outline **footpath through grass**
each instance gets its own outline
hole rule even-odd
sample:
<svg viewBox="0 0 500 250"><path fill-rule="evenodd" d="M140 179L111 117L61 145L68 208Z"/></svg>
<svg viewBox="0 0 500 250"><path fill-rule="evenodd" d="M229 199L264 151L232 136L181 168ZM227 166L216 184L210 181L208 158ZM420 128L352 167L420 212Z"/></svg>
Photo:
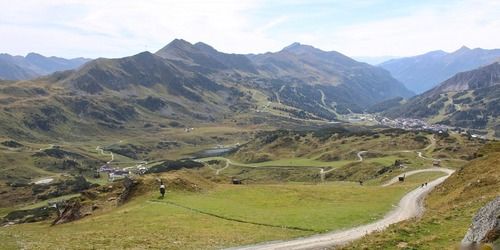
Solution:
<svg viewBox="0 0 500 250"><path fill-rule="evenodd" d="M457 249L472 221L473 217L481 207L499 195L500 185L500 143L496 142L484 147L479 153L486 155L470 162L458 170L442 184L430 193L426 201L426 211L422 218L398 223L379 233L375 233L342 248L343 249L447 249ZM500 240L496 240L494 249L500 249Z"/></svg>
<svg viewBox="0 0 500 250"><path fill-rule="evenodd" d="M219 185L213 190L198 193L177 191L168 193L166 199L158 200L156 193L140 197L121 207L106 213L89 217L72 223L50 227L48 222L18 225L0 229L0 242L6 242L5 249L25 248L30 249L125 249L129 248L194 249L213 249L309 235L319 232L350 227L369 222L382 217L407 192L429 178L435 178L440 173L427 173L410 177L407 182L384 188L376 186L360 186L354 183L339 182L314 185L296 183L273 185ZM204 212L199 212L163 202L169 202ZM288 229L284 227L300 227L311 231ZM221 217L212 216L206 214L214 214ZM274 226L255 225L266 224Z"/></svg>
<svg viewBox="0 0 500 250"><path fill-rule="evenodd" d="M418 185L421 181L431 179L441 174L430 173L409 178L406 183L389 187L371 186L363 186L350 182L339 182L316 185L291 184L281 185L248 185L244 186L220 185L215 189L207 193L174 193L169 195L169 201L180 205L197 209L206 212L221 215L239 220L285 227L298 227L318 232L322 232L350 227L367 223L383 217L400 199L404 194Z"/></svg>

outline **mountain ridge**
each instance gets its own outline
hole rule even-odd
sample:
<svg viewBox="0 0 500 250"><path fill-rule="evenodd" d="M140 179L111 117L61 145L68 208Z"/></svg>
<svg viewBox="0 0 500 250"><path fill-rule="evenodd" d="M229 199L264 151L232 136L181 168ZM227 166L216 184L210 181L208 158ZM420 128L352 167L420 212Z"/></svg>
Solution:
<svg viewBox="0 0 500 250"><path fill-rule="evenodd" d="M460 127L495 131L497 138L500 134L500 69L500 63L496 62L473 70L458 73L432 89L427 91L408 100L404 103L388 109L382 113L390 117L411 117L427 119L431 122Z"/></svg>
<svg viewBox="0 0 500 250"><path fill-rule="evenodd" d="M0 55L0 79L9 80L27 80L51 74L57 71L63 71L77 68L91 60L86 58L81 57L68 59L53 56L47 57L37 53L31 52L24 56L14 56L4 53Z"/></svg>
<svg viewBox="0 0 500 250"><path fill-rule="evenodd" d="M493 63L500 58L500 49L490 49L492 50L477 48L471 49L464 46L450 53L440 50L433 51L423 54L415 56L389 60L377 65L391 72L394 77L406 85L406 87L418 93L422 93L451 77L457 73L470 70Z"/></svg>
<svg viewBox="0 0 500 250"><path fill-rule="evenodd" d="M88 62L76 69L56 73L33 81L9 83L0 90L0 101L9 103L2 116L11 119L22 117L22 121L12 120L4 130L21 129L27 137L33 130L43 134L60 133L70 127L84 126L87 131L96 125L103 129L117 128L126 129L138 126L146 120L159 126L172 121L189 126L193 124L231 121L243 124L251 124L280 121L287 122L291 119L335 121L338 115L353 112L360 112L370 104L402 95L406 97L412 94L385 70L365 63L361 63L337 52L326 52L310 46L301 45L276 52L259 55L248 55L223 53L204 43L193 44L181 39L176 39L155 53L143 52L127 57L110 59L100 58ZM10 94L38 92L39 85L49 88L40 96L34 95L30 102L23 101L21 97Z"/></svg>

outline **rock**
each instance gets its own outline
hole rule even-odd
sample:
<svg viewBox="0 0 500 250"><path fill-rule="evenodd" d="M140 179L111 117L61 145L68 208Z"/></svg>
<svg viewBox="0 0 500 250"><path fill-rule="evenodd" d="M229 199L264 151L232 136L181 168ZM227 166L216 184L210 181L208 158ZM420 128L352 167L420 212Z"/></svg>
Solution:
<svg viewBox="0 0 500 250"><path fill-rule="evenodd" d="M14 148L19 148L24 146L24 145L17 142L17 141L12 140L8 140L6 141L2 141L4 142L0 143L1 144L7 147Z"/></svg>
<svg viewBox="0 0 500 250"><path fill-rule="evenodd" d="M2 220L3 225L9 224L13 224L28 223L42 221L48 219L52 217L56 214L56 209L52 207L41 207L37 208L24 210L19 210L13 211L6 215Z"/></svg>
<svg viewBox="0 0 500 250"><path fill-rule="evenodd" d="M480 209L474 217L471 225L462 241L462 243L466 245L474 243L490 243L500 238L500 196L497 196L494 200L490 202Z"/></svg>
<svg viewBox="0 0 500 250"><path fill-rule="evenodd" d="M119 196L118 199L118 205L120 205L124 203L129 199L131 194L138 183L138 181L130 179L131 178L126 177L125 178L123 181L123 190Z"/></svg>
<svg viewBox="0 0 500 250"><path fill-rule="evenodd" d="M397 246L399 248L406 248L408 245L408 243L404 242L399 242Z"/></svg>
<svg viewBox="0 0 500 250"><path fill-rule="evenodd" d="M90 190L86 190L81 192L82 197L84 197L92 200L97 198L99 194L99 192L98 191Z"/></svg>
<svg viewBox="0 0 500 250"><path fill-rule="evenodd" d="M61 210L59 210L59 215L56 219L52 224L52 225L56 225L66 223L77 220L83 217L83 216L80 210L82 207L79 201L77 200L73 200L75 201L69 201L64 204L64 207L61 212Z"/></svg>

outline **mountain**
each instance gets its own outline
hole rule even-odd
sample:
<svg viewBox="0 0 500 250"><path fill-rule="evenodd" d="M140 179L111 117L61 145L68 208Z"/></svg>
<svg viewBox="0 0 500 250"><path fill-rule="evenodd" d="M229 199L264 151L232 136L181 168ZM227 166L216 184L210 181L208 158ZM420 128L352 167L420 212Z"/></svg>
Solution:
<svg viewBox="0 0 500 250"><path fill-rule="evenodd" d="M33 136L46 135L52 137L100 134L132 129L135 134L137 127L159 128L171 126L191 126L202 123L229 122L240 124L274 124L278 126L310 120L336 120L337 114L362 111L366 107L377 102L400 96L407 97L413 94L383 69L359 62L337 52L326 52L307 45L295 44L277 52L257 55L247 55L223 53L204 43L193 44L180 39L176 39L155 53L144 52L128 57L113 59L100 58L89 62L76 69L56 73L31 81L2 83L0 90L0 103L5 103L5 108L0 113L3 123L0 127L0 131L8 131L8 135L29 138Z"/></svg>
<svg viewBox="0 0 500 250"><path fill-rule="evenodd" d="M202 73L215 82L224 82L262 91L273 101L308 112L319 118L334 119L338 113L360 112L364 108L376 102L400 96L407 97L413 94L394 78L385 70L363 63L358 62L346 56L334 51L328 52L320 50L311 46L295 43L278 52L253 55L229 54L221 52L206 44L200 43L192 44L184 40L176 39L154 54L168 60L175 61L181 68Z"/></svg>
<svg viewBox="0 0 500 250"><path fill-rule="evenodd" d="M453 126L478 129L494 129L499 137L500 135L500 62L495 63L470 71L459 73L438 85L434 88L422 94L412 98L402 105L394 107L385 111L384 114L391 117L403 117L408 116L427 119L431 121Z"/></svg>
<svg viewBox="0 0 500 250"><path fill-rule="evenodd" d="M307 108L302 108L308 111L317 110L339 114L343 114L351 112L361 112L365 108L380 101L400 96L405 97L413 96L413 93L408 90L399 82L392 77L386 70L363 63L358 62L336 51L323 51L308 45L303 45L299 43L295 43L278 52L248 56L257 66L258 71L263 75L275 79L268 87L280 101L296 107L301 104L308 103Z"/></svg>
<svg viewBox="0 0 500 250"><path fill-rule="evenodd" d="M258 73L250 60L244 55L223 53L216 50L211 46L201 42L196 43L194 45L182 39L176 39L155 53L156 55L166 59L180 62L188 66L190 66L193 71L197 70L206 73L213 73L218 70L230 70L245 71L253 73Z"/></svg>
<svg viewBox="0 0 500 250"><path fill-rule="evenodd" d="M29 53L26 57L20 56L12 56L8 54L0 54L0 79L11 80L22 80L31 79L39 76L46 75L59 71L69 70L77 68L90 60L91 59L81 58L68 59L56 57L46 57L42 55L34 53Z"/></svg>
<svg viewBox="0 0 500 250"><path fill-rule="evenodd" d="M451 77L457 73L470 70L493 63L500 58L500 49L494 49L490 50L478 48L471 49L464 46L456 51L449 53L439 50L416 56L390 60L379 65L381 67L389 71L395 78L404 83L406 87L418 93L428 90L447 79Z"/></svg>
<svg viewBox="0 0 500 250"><path fill-rule="evenodd" d="M400 57L392 56L357 56L352 58L360 62L364 62L375 66L387 61L398 58Z"/></svg>

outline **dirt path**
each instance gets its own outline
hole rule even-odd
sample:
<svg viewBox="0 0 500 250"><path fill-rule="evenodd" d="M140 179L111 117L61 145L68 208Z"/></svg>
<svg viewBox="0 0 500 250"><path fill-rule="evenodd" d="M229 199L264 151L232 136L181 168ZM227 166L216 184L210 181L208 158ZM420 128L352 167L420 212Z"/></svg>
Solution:
<svg viewBox="0 0 500 250"><path fill-rule="evenodd" d="M320 92L321 96L321 103L326 107L324 108L328 108L328 106L325 101L325 96L324 92L320 89L318 91Z"/></svg>
<svg viewBox="0 0 500 250"><path fill-rule="evenodd" d="M229 160L226 160L226 164L223 168L217 169L216 168L216 173L214 174L219 175L220 172L225 169L229 167L230 163Z"/></svg>
<svg viewBox="0 0 500 250"><path fill-rule="evenodd" d="M406 177L416 174L420 173L429 172L442 172L448 174L446 175L450 175L455 171L450 169L445 168L441 168L435 167L436 168L431 168L415 170L406 172L393 178L381 186L385 187L388 186L389 186L395 183L399 182L399 177L405 176Z"/></svg>
<svg viewBox="0 0 500 250"><path fill-rule="evenodd" d="M362 154L364 154L368 152L366 151L359 151L357 154L358 158L359 158L358 162L362 162L363 160Z"/></svg>
<svg viewBox="0 0 500 250"><path fill-rule="evenodd" d="M425 151L436 145L436 140L433 134L430 139L431 141L431 142L428 146L421 150Z"/></svg>
<svg viewBox="0 0 500 250"><path fill-rule="evenodd" d="M97 145L96 150L102 155L110 156L111 158L111 160L107 162L108 164L112 162L113 160L114 162L114 156L113 152L110 152L106 154L105 152L104 154L104 150L99 146L98 147Z"/></svg>
<svg viewBox="0 0 500 250"><path fill-rule="evenodd" d="M403 197L396 208L387 214L384 218L372 223L344 230L324 234L320 234L288 241L278 241L248 246L239 247L234 249L315 249L335 246L336 245L341 245L362 237L375 231L383 230L389 225L421 215L424 209L423 202L424 197L435 187L448 178L454 171L450 169L438 168L438 170L432 168L425 171L439 171L447 173L447 175L436 179L428 183L426 187L414 189ZM409 171L408 173L416 174L415 171ZM423 172L423 170L416 170Z"/></svg>
<svg viewBox="0 0 500 250"><path fill-rule="evenodd" d="M438 159L430 158L426 157L422 155L422 152L418 151L420 152L417 152L418 157L422 158L426 160L434 161Z"/></svg>

